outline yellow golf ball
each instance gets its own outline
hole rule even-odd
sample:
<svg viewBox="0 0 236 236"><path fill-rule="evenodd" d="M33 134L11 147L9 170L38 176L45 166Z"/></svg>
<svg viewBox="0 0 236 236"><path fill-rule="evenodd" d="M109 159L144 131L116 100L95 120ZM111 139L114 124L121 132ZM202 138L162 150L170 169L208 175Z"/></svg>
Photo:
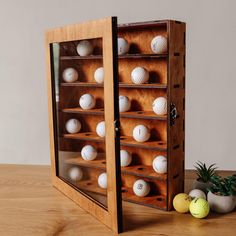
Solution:
<svg viewBox="0 0 236 236"><path fill-rule="evenodd" d="M179 193L181 194L176 195L173 200L173 205L175 210L180 213L187 213L189 210L189 206L191 201L191 197L188 195L184 193Z"/></svg>
<svg viewBox="0 0 236 236"><path fill-rule="evenodd" d="M195 198L195 199L191 201L190 206L189 205L190 212L192 215L193 216L197 218L204 218L209 214L210 208L208 203L205 199L201 198Z"/></svg>

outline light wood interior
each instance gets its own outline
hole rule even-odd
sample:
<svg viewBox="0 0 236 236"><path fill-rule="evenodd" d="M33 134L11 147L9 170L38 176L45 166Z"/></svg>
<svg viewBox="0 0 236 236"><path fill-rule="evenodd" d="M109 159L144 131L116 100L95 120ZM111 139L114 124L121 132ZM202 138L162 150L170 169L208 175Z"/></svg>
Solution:
<svg viewBox="0 0 236 236"><path fill-rule="evenodd" d="M118 36L124 38L128 41L130 45L130 49L129 53L131 54L136 53L145 54L149 54L153 53L150 46L152 40L155 36L160 35L167 36L167 24L159 24L155 26L149 26L144 24L136 27L131 27L133 26L127 27L120 27L119 30Z"/></svg>

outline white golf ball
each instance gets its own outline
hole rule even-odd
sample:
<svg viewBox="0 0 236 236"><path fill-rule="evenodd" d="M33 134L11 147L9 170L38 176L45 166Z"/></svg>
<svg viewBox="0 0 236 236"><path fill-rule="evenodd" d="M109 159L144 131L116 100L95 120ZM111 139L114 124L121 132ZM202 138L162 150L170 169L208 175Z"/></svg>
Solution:
<svg viewBox="0 0 236 236"><path fill-rule="evenodd" d="M96 127L96 131L97 135L103 138L105 137L105 121L102 121L98 123Z"/></svg>
<svg viewBox="0 0 236 236"><path fill-rule="evenodd" d="M96 82L100 84L104 82L104 68L102 67L100 67L96 69L94 73L94 78Z"/></svg>
<svg viewBox="0 0 236 236"><path fill-rule="evenodd" d="M126 96L120 95L119 98L119 111L121 112L125 112L129 110L130 110L131 104L131 103L128 97Z"/></svg>
<svg viewBox="0 0 236 236"><path fill-rule="evenodd" d="M66 128L67 132L73 134L78 133L81 129L81 124L79 120L75 119L71 119L67 121L66 124Z"/></svg>
<svg viewBox="0 0 236 236"><path fill-rule="evenodd" d="M194 189L190 191L188 195L193 199L196 198L202 198L206 200L206 195L202 190L196 189Z"/></svg>
<svg viewBox="0 0 236 236"><path fill-rule="evenodd" d="M105 173L103 173L99 175L98 180L98 184L101 188L106 189L107 187L107 174Z"/></svg>
<svg viewBox="0 0 236 236"><path fill-rule="evenodd" d="M131 161L132 161L132 157L130 153L128 151L124 150L120 150L120 162L122 167L130 165Z"/></svg>
<svg viewBox="0 0 236 236"><path fill-rule="evenodd" d="M159 155L158 157L157 155L153 161L153 168L155 171L156 172L162 174L166 173L167 171L167 158L165 156Z"/></svg>
<svg viewBox="0 0 236 236"><path fill-rule="evenodd" d="M70 168L68 173L69 177L72 181L77 181L81 180L83 176L83 172L82 172L81 168L77 167L74 167Z"/></svg>
<svg viewBox="0 0 236 236"><path fill-rule="evenodd" d="M157 35L159 36L154 37L151 42L151 50L155 53L166 53L167 51L167 38L163 36Z"/></svg>
<svg viewBox="0 0 236 236"><path fill-rule="evenodd" d="M70 83L75 82L78 78L78 72L73 68L66 68L63 72L62 76L64 81Z"/></svg>
<svg viewBox="0 0 236 236"><path fill-rule="evenodd" d="M81 41L80 41L77 46L77 53L81 56L87 56L91 55L93 51L93 47L91 43L89 42L91 41L85 40Z"/></svg>
<svg viewBox="0 0 236 236"><path fill-rule="evenodd" d="M93 96L94 95L89 94L85 94L81 96L79 100L80 107L85 110L87 110L91 109L95 107L95 100Z"/></svg>
<svg viewBox="0 0 236 236"><path fill-rule="evenodd" d="M143 142L147 141L150 137L151 133L150 135L150 131L146 126L142 125L137 125L133 130L133 138L138 142Z"/></svg>
<svg viewBox="0 0 236 236"><path fill-rule="evenodd" d="M129 49L129 43L123 38L118 38L118 55L123 55L127 53L128 53Z"/></svg>
<svg viewBox="0 0 236 236"><path fill-rule="evenodd" d="M164 97L157 97L159 98L155 99L152 105L152 108L154 112L158 115L163 115L167 114L167 99Z"/></svg>
<svg viewBox="0 0 236 236"><path fill-rule="evenodd" d="M83 147L81 151L81 155L84 160L89 161L94 160L97 156L97 152L96 148L95 148L91 145L87 145Z"/></svg>
<svg viewBox="0 0 236 236"><path fill-rule="evenodd" d="M136 181L135 182L133 186L133 191L135 194L136 195L140 197L143 197L148 195L150 191L150 187L149 183L141 179L140 179Z"/></svg>
<svg viewBox="0 0 236 236"><path fill-rule="evenodd" d="M133 69L131 73L131 79L134 84L142 84L147 82L149 78L149 72L143 67L137 67Z"/></svg>

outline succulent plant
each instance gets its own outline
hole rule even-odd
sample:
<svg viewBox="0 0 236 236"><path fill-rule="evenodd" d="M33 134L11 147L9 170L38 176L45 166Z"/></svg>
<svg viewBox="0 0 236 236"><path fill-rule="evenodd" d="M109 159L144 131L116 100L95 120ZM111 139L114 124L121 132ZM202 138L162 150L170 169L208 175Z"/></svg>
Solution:
<svg viewBox="0 0 236 236"><path fill-rule="evenodd" d="M212 193L223 196L236 196L236 175L228 176L224 178L219 176L215 176L217 175L211 177L211 181L212 185L209 189Z"/></svg>
<svg viewBox="0 0 236 236"><path fill-rule="evenodd" d="M196 168L196 172L198 177L198 180L203 182L206 183L210 181L212 176L216 175L216 174L215 170L217 169L216 164L213 164L208 167L207 167L205 163L203 163L200 161L198 161L194 167Z"/></svg>

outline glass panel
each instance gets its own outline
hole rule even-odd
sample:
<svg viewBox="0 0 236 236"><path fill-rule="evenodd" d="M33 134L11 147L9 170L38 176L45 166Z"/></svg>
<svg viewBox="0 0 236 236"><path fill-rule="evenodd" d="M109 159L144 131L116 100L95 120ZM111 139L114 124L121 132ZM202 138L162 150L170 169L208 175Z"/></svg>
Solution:
<svg viewBox="0 0 236 236"><path fill-rule="evenodd" d="M105 143L104 101L104 92L103 81L104 73L103 69L102 44L102 38L95 39L57 43L51 45L53 73L53 82L54 86L53 90L54 102L54 120L56 133L57 173L59 177L82 193L90 197L105 208L107 207L107 189L106 166Z"/></svg>

